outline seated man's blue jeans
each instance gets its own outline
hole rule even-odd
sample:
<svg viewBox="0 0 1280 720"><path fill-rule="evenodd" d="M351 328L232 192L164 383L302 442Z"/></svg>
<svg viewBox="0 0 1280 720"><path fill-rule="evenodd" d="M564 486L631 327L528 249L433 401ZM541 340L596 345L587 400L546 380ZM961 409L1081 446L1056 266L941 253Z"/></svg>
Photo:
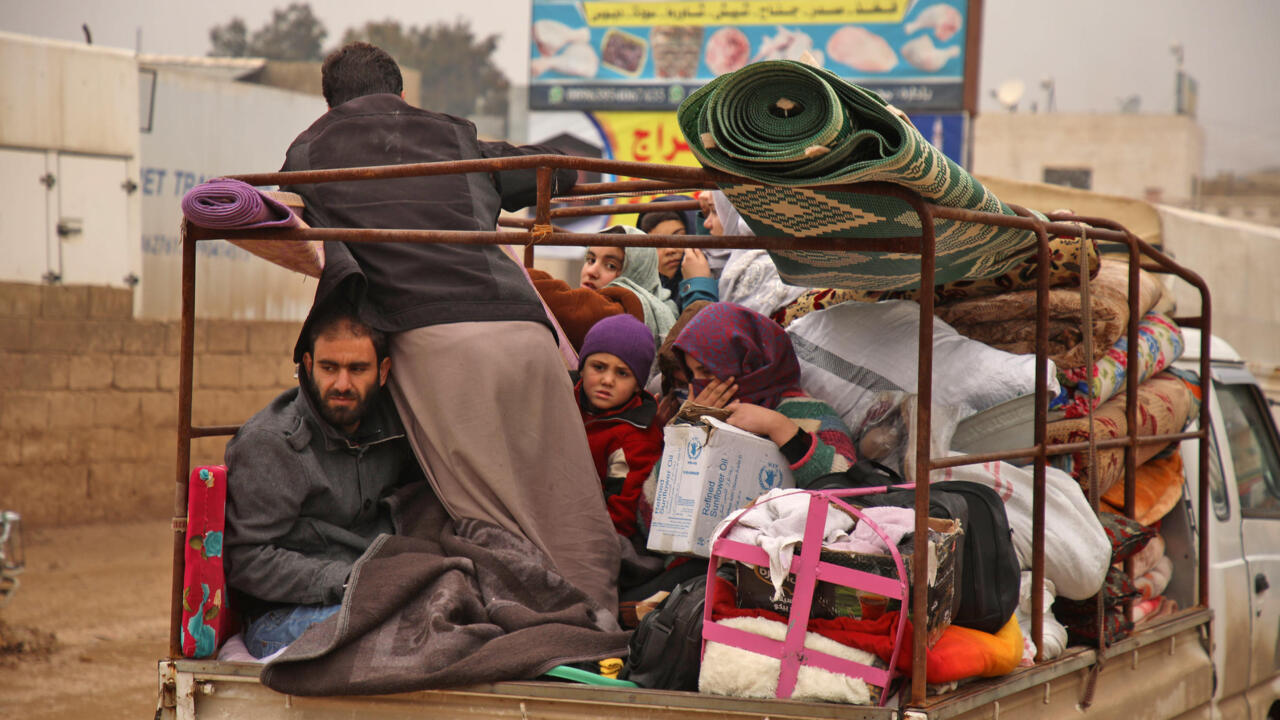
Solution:
<svg viewBox="0 0 1280 720"><path fill-rule="evenodd" d="M257 658L263 658L285 647L299 637L308 627L329 617L340 609L340 605L300 605L277 608L266 613L252 621L244 630L244 642L250 654Z"/></svg>

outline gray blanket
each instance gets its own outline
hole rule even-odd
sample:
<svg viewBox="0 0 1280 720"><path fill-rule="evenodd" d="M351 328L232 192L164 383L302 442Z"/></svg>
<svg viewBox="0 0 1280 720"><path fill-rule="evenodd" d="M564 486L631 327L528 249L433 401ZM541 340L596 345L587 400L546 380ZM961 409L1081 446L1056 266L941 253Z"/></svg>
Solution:
<svg viewBox="0 0 1280 720"><path fill-rule="evenodd" d="M550 564L533 544L494 525L472 520L452 521L430 490L403 494L408 502L400 503L401 535L381 535L355 564L340 612L310 628L262 671L262 683L277 691L298 695L382 694L470 685L485 682L535 678L558 664L625 656L629 632L600 632L592 621L600 608L549 568Z"/></svg>

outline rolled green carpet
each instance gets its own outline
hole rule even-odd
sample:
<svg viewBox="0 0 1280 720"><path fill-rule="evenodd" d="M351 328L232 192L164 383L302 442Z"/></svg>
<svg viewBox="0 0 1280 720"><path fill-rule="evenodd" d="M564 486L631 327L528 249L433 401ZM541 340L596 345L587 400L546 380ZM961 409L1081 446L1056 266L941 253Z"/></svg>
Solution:
<svg viewBox="0 0 1280 720"><path fill-rule="evenodd" d="M721 184L721 188L757 236L888 238L920 236L922 222L907 203L891 198L850 192L812 189L816 186L876 181L901 185L940 205L1014 215L1011 209L930 143L904 117L873 92L850 83L825 70L794 61L762 61L716 78L689 96L678 109L678 121L693 153L704 166L769 184ZM794 285L882 291L919 287L919 256L899 252L770 251L783 280ZM1035 251L1035 235L1028 231L938 219L936 223L936 284L993 277L1012 270Z"/></svg>

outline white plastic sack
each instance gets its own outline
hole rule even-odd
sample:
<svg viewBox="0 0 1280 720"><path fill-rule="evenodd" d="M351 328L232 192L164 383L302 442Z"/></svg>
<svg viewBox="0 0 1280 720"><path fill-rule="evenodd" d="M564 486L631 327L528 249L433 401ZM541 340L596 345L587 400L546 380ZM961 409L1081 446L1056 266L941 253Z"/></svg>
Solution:
<svg viewBox="0 0 1280 720"><path fill-rule="evenodd" d="M919 305L914 301L900 300L872 303L848 302L804 315L787 328L801 365L801 386L806 392L830 404L856 433L863 425L869 411L885 391L906 394L917 393ZM1036 357L1010 354L962 336L942 320L934 318L933 407L954 407L957 421L998 404L1034 392ZM1055 368L1050 364L1048 375L1050 398L1059 391Z"/></svg>
<svg viewBox="0 0 1280 720"><path fill-rule="evenodd" d="M1046 578L1044 585L1042 640L1043 660L1050 660L1059 656L1066 647L1068 636L1066 629L1056 618L1051 611L1053 601L1056 594L1054 584ZM1028 570L1021 573L1020 582L1020 599L1015 615L1022 632L1024 643L1024 651L1021 666L1033 666L1036 647L1031 633L1032 601L1032 573Z"/></svg>
<svg viewBox="0 0 1280 720"><path fill-rule="evenodd" d="M1085 600L1101 590L1110 562L1112 548L1105 532L1076 481L1063 471L1050 467L1046 471L1045 498L1045 578L1053 582L1058 595L1074 600ZM993 488L1004 502L1015 549L1022 569L1030 570L1032 562L1032 502L1033 480L1032 468L1019 468L1004 462L991 462L932 471L931 481L962 480L978 482Z"/></svg>

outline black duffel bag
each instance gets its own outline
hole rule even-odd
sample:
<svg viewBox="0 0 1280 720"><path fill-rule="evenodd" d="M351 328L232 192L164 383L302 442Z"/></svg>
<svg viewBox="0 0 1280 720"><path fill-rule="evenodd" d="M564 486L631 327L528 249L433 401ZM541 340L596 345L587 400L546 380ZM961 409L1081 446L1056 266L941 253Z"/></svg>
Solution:
<svg viewBox="0 0 1280 720"><path fill-rule="evenodd" d="M640 621L629 644L629 657L620 677L632 681L643 688L696 691L700 669L706 578L705 573L678 584L673 591Z"/></svg>

